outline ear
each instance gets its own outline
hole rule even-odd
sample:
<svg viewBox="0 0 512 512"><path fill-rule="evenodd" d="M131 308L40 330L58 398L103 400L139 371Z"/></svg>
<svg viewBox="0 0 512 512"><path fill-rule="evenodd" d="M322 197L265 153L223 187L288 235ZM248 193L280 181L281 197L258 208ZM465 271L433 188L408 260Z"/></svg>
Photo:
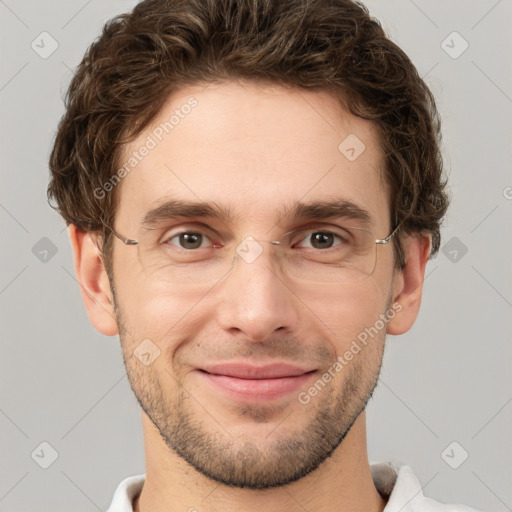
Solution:
<svg viewBox="0 0 512 512"><path fill-rule="evenodd" d="M76 275L80 285L82 297L90 320L94 327L101 333L107 336L112 336L119 333L113 305L113 300L107 273L100 255L100 251L96 243L96 237L90 233L80 230L75 225L69 224L69 234L74 256L74 266Z"/></svg>
<svg viewBox="0 0 512 512"><path fill-rule="evenodd" d="M388 322L387 329L387 333L393 335L399 335L408 331L413 325L419 312L421 301L426 264L430 255L431 245L431 236L422 234L408 236L403 240L403 244L405 255L405 267L400 271L396 271L393 280L393 303L401 306L399 312Z"/></svg>

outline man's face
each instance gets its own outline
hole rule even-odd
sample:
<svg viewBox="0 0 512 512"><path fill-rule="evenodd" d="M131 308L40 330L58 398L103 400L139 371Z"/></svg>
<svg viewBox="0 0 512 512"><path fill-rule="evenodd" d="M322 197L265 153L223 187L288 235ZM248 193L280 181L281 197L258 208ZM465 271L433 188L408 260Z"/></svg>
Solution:
<svg viewBox="0 0 512 512"><path fill-rule="evenodd" d="M337 448L366 404L376 384L383 354L385 327L378 330L340 370L335 364L362 332L374 325L391 306L394 279L392 245L378 246L375 272L365 279L347 284L307 282L291 279L277 260L271 244L261 242L262 252L253 262L237 257L228 273L213 283L168 279L141 257L141 247L125 245L116 239L113 258L115 303L125 364L132 388L142 408L169 447L204 475L226 484L240 487L263 488L292 482L311 472ZM115 230L132 239L148 233L160 240L181 231L212 233L202 240L201 248L219 242L221 251L233 251L244 237L252 236L257 240L279 240L285 232L308 225L345 224L362 227L361 220L337 218L317 219L292 218L285 213L297 202L307 203L341 198L370 213L369 227L378 239L386 237L391 230L387 192L381 175L384 163L374 126L343 111L334 97L326 94L245 83L185 87L171 96L155 120L123 153L121 165L152 138L156 143L122 181ZM230 223L214 218L183 218L161 221L153 231L140 230L145 213L168 199L214 203L235 213ZM243 379L232 376L245 365L259 368L277 363L297 367L301 377L275 377L290 373L289 368L275 366L274 381ZM353 133L366 145L364 150L354 161L352 151L342 153L337 146ZM179 120L168 134L161 127L179 109ZM315 392L309 391L327 372L332 378ZM173 250L195 250L172 237ZM192 108L181 108L192 95L198 103ZM166 273L191 271L168 267Z"/></svg>

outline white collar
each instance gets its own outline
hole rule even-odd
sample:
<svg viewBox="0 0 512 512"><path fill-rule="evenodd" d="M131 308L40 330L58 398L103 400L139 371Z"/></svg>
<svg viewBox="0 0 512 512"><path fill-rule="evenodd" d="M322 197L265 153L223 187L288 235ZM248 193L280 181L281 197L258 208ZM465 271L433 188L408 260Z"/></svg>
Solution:
<svg viewBox="0 0 512 512"><path fill-rule="evenodd" d="M370 463L371 474L377 489L387 502L383 512L478 512L463 505L453 505L443 504L432 499L425 497L419 481L410 466L389 462ZM118 486L115 492L110 506L107 512L133 512L132 502L141 492L145 479L145 473L125 478Z"/></svg>

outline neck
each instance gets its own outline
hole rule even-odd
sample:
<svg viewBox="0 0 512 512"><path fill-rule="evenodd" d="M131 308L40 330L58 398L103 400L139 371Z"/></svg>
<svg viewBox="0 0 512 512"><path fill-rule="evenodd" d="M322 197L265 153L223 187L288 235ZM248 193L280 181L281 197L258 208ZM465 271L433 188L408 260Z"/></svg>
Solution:
<svg viewBox="0 0 512 512"><path fill-rule="evenodd" d="M259 490L233 488L208 479L169 449L148 417L142 412L146 461L146 479L141 493L133 502L135 512L160 512L197 511L206 512L216 510L254 512L269 510L292 512L302 512L306 509L321 512L382 512L386 503L375 487L367 457L365 413L363 411L354 423L350 431L335 452L314 471L302 479L281 487Z"/></svg>

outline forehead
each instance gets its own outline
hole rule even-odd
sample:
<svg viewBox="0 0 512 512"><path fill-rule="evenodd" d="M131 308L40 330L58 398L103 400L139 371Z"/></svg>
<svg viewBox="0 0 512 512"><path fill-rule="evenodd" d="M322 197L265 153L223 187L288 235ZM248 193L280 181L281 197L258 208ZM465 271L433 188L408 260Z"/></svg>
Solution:
<svg viewBox="0 0 512 512"><path fill-rule="evenodd" d="M369 212L371 220L378 226L388 224L388 200L383 175L384 161L375 125L345 112L335 97L325 92L287 88L255 82L240 81L186 86L171 94L155 119L134 141L124 147L117 165L125 170L120 186L116 227L131 229L140 224L148 212L170 198L185 202L202 202L213 203L230 212L239 226L256 224L269 227L283 214L283 207L292 209L298 203L306 204L341 198Z"/></svg>

